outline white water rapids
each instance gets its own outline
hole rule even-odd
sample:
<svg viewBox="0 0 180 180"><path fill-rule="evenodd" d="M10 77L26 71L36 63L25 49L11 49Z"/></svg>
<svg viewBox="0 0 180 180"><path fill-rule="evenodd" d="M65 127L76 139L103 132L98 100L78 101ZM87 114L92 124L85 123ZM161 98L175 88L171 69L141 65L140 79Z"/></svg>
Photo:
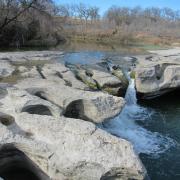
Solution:
<svg viewBox="0 0 180 180"><path fill-rule="evenodd" d="M151 116L153 112L147 108L139 106L137 103L136 95L136 91L134 85L134 80L130 80L130 84L127 90L126 97L125 95L126 104L120 115L119 115L113 119L103 124L103 129L104 129L114 135L128 140L129 141L133 144L135 149L137 153L143 153L147 154L152 155L155 157L161 153L165 152L167 150L172 146L174 146L174 142L171 138L161 135L160 133L154 132L149 131L143 127L137 124L137 121L144 121L151 120Z"/></svg>

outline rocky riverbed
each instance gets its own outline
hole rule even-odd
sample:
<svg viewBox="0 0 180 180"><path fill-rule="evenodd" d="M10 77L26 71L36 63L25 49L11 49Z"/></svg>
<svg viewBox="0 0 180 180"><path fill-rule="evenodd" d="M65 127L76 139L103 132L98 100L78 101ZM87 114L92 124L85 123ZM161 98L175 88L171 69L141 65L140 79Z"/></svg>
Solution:
<svg viewBox="0 0 180 180"><path fill-rule="evenodd" d="M180 47L169 50L152 51L150 54L130 57L124 56L105 57L98 60L93 64L77 63L72 64L70 61L66 61L66 55L58 51L36 51L0 53L0 177L6 180L21 179L46 180L44 179L63 180L78 180L82 179L91 180L97 180L118 179L122 180L131 179L141 180L148 179L147 173L137 153L140 153L143 147L144 152L149 152L151 147L156 146L155 150L159 150L158 143L162 140L168 140L169 144L175 144L169 137L165 138L160 135L152 133L138 126L133 119L140 118L139 115L150 111L139 106L135 101L135 92L140 102L145 100L154 99L179 90L180 84ZM129 87L130 76L135 79L135 90L131 83ZM160 148L163 153L169 146L165 145ZM138 146L139 141L138 136L145 141ZM106 127L100 129L102 123ZM146 142L146 134L148 134L148 142ZM112 123L109 121L115 117L115 119ZM136 144L131 144L135 138ZM119 122L121 126L117 129ZM128 99L128 93L131 99ZM144 142L147 147L144 147Z"/></svg>
<svg viewBox="0 0 180 180"><path fill-rule="evenodd" d="M43 51L39 52L0 53L0 159L0 177L6 180L17 179L44 179L64 180L67 179L77 180L84 179L88 180L123 179L134 179L138 180L147 179L147 173L131 143L124 139L116 137L97 127L96 124L107 121L120 113L125 104L124 95L128 86L128 80L122 69L117 66L107 68L97 65L90 67L60 62L57 63L57 59L64 54L60 52L54 52Z"/></svg>

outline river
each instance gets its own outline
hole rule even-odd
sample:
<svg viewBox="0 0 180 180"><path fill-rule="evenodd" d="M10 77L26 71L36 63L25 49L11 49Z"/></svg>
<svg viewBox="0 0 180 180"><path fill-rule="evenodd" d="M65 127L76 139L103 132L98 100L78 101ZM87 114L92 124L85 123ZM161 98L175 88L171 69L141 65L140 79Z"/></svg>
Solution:
<svg viewBox="0 0 180 180"><path fill-rule="evenodd" d="M111 120L103 124L103 129L118 137L124 138L130 141L134 146L135 151L139 154L141 159L147 170L149 175L152 180L180 180L180 145L179 147L180 139L180 102L175 101L173 102L162 102L158 101L152 106L144 104L144 106L137 103L136 94L134 86L134 80L131 80L130 84L125 97L127 103L122 112L118 116Z"/></svg>
<svg viewBox="0 0 180 180"><path fill-rule="evenodd" d="M152 180L180 180L180 102L178 98L162 99L156 100L150 103L151 102L141 104L137 102L135 89L134 84L134 80L131 80L125 98L127 102L122 112L116 117L107 122L102 124L101 127L105 130L118 137L124 138L130 141L134 146L135 150L139 155L148 172L149 176ZM98 63L99 61L108 57L119 58L118 60L120 64L128 65L128 63L125 63L125 59L120 57L126 56L128 51L124 51L116 52L100 50L95 50L95 49L88 51L86 50L74 49L64 55L63 60L71 63L88 64Z"/></svg>

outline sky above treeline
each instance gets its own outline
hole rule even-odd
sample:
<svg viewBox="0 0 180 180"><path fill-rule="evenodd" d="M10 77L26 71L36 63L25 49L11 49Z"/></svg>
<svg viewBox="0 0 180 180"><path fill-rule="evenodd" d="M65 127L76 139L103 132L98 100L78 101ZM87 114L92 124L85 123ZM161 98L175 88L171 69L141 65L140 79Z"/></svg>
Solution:
<svg viewBox="0 0 180 180"><path fill-rule="evenodd" d="M151 7L158 7L160 8L167 7L171 8L175 10L180 10L180 0L56 0L54 1L58 4L74 4L83 3L92 6L96 6L100 8L100 11L102 15L107 9L113 5L127 7L132 7L130 8L137 6L141 6L142 8Z"/></svg>

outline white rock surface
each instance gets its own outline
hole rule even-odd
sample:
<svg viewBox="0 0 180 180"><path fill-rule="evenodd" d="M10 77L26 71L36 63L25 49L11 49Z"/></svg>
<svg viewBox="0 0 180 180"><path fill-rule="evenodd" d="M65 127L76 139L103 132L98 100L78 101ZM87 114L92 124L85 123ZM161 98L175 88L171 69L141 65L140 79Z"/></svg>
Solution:
<svg viewBox="0 0 180 180"><path fill-rule="evenodd" d="M8 52L0 53L0 60L2 61L6 60L7 61L21 62L28 61L37 61L41 60L46 61L53 60L59 58L62 54L63 56L63 52L57 51L26 51L22 52Z"/></svg>
<svg viewBox="0 0 180 180"><path fill-rule="evenodd" d="M65 67L65 65L60 63L55 63L53 64L48 64L44 65L43 69L42 67L42 71L43 75L47 78L45 79L56 81L54 80L59 81L61 81L65 83L63 84L67 84L67 83L74 88L78 89L82 89L83 90L88 88L89 87L82 82L76 79L74 73L70 71L70 69Z"/></svg>
<svg viewBox="0 0 180 180"><path fill-rule="evenodd" d="M136 69L136 79L135 77L136 87L139 98L145 99L149 99L157 97L167 93L174 90L178 89L180 86L180 64L161 62L154 64L144 67L142 67L142 66Z"/></svg>
<svg viewBox="0 0 180 180"><path fill-rule="evenodd" d="M106 177L106 173L116 170L114 176L118 178L118 174L122 175L120 179L132 179L143 180L146 175L146 171L130 143L124 139L118 138L98 128L92 122L98 123L115 116L121 111L125 103L123 98L113 96L106 93L89 91L83 90L86 86L75 78L71 71L61 64L57 65L45 65L41 72L45 76L44 80L35 67L31 69L20 68L20 74L27 78L20 81L15 85L1 84L0 89L1 94L0 99L0 173L11 166L14 168L20 167L32 171L41 180L99 180ZM21 53L0 53L0 60L15 61L40 60L49 60L58 57L60 53L44 52L25 52Z"/></svg>
<svg viewBox="0 0 180 180"><path fill-rule="evenodd" d="M98 123L115 116L121 111L123 107L125 102L123 98L117 97L103 93L104 92L93 92L76 89L70 87L65 85L64 84L59 82L59 83L47 80L41 79L25 79L16 85L20 88L28 90L31 94L36 94L39 92L41 92L45 98L62 108L67 116L70 117L82 118L82 119Z"/></svg>
<svg viewBox="0 0 180 180"><path fill-rule="evenodd" d="M93 71L93 79L97 81L99 85L103 88L110 86L114 86L118 87L118 84L120 87L121 82L118 78L108 73L100 71L94 70Z"/></svg>
<svg viewBox="0 0 180 180"><path fill-rule="evenodd" d="M129 169L129 173L135 173L138 178L142 179L145 171L136 154L134 153L132 145L125 140L117 138L97 128L91 123L76 119L61 118L57 119L47 116L34 115L25 113L15 114L14 115L17 127L20 127L21 130L17 131L15 128L8 130L7 127L0 125L0 136L1 144L10 143L15 144L18 149L22 151L47 174L53 179L71 179L76 180L83 179L92 180L90 179L99 180L101 176L115 167L121 167L125 169ZM27 134L31 134L30 138Z"/></svg>
<svg viewBox="0 0 180 180"><path fill-rule="evenodd" d="M5 61L0 61L0 77L6 77L12 75L12 74L15 69L11 64Z"/></svg>

